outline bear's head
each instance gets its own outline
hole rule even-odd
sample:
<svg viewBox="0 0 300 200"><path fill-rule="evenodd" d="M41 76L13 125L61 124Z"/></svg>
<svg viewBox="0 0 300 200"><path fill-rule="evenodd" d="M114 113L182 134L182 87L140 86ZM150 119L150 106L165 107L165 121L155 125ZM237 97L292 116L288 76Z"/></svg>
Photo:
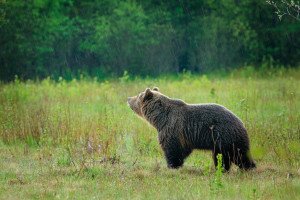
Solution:
<svg viewBox="0 0 300 200"><path fill-rule="evenodd" d="M155 86L152 90L149 88L142 92L138 95L137 96L129 97L128 98L127 102L131 109L137 114L142 117L144 117L145 105L149 104L149 102L152 102L157 100L163 95L159 93L159 89L156 87Z"/></svg>
<svg viewBox="0 0 300 200"><path fill-rule="evenodd" d="M160 130L165 127L166 123L176 123L176 119L182 114L181 108L186 105L182 100L176 99L171 99L159 92L158 88L156 87L151 90L149 87L138 95L133 97L129 97L127 102L130 107L136 114L145 119L156 128ZM170 117L171 114L177 117Z"/></svg>

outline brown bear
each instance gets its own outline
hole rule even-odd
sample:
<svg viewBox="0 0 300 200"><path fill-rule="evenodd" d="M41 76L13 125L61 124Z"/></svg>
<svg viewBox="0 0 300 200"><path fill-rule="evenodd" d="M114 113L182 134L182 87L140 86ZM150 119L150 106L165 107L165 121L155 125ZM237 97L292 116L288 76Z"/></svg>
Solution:
<svg viewBox="0 0 300 200"><path fill-rule="evenodd" d="M135 113L144 118L157 129L158 133L159 142L164 152L167 163L169 168L177 168L183 165L184 159L195 149L212 150L214 163L217 167L217 155L222 153L222 161L223 167L227 172L230 168L232 162L242 169L249 170L256 166L250 155L250 149L249 140L246 129L240 119L234 114L223 106L216 104L188 104L180 100L170 98L159 92L158 88L150 89L148 88L137 96L127 98L130 107Z"/></svg>

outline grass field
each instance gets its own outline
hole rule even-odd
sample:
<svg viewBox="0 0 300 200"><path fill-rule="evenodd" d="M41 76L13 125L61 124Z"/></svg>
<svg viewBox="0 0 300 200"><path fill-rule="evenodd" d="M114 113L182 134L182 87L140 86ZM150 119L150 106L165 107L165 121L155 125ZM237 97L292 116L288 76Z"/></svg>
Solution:
<svg viewBox="0 0 300 200"><path fill-rule="evenodd" d="M275 71L266 74L261 74L246 70L233 73L225 77L209 76L196 76L186 73L177 77L162 77L154 79L135 79L125 75L119 79L100 82L93 80L75 80L68 82L61 80L57 82L47 79L40 81L14 82L0 85L0 199L296 199L300 197L300 69ZM168 170L158 143L156 130L133 113L126 104L127 97L135 95L149 87L158 86L161 92L171 97L179 98L189 103L215 102L226 106L240 117L248 130L251 141L251 152L258 165L256 170L243 172L233 167L229 173L222 174L214 169L210 152L196 151L187 159L184 167L178 170Z"/></svg>

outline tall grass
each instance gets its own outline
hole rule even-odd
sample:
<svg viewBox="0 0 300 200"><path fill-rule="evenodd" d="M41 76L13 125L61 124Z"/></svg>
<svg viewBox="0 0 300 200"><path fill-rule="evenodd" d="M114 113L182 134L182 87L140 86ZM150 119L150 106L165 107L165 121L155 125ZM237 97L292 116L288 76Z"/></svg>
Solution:
<svg viewBox="0 0 300 200"><path fill-rule="evenodd" d="M62 146L73 149L81 146L106 157L116 157L126 158L132 155L139 156L161 156L161 151L158 144L156 131L149 125L138 118L128 107L126 101L127 97L135 95L142 91L147 87L158 86L163 93L171 97L182 99L189 103L195 103L214 102L224 105L235 113L241 118L248 130L250 136L253 156L257 161L270 162L296 167L300 167L300 100L299 96L300 70L272 70L262 78L263 73L256 72L251 68L247 68L241 71L236 71L223 78L217 78L213 76L196 76L187 72L177 77L162 77L154 79L148 78L144 79L134 78L125 73L123 77L117 80L111 80L100 82L93 80L75 80L68 82L61 79L57 82L49 79L38 81L14 82L0 85L0 138L5 143L25 142L28 146Z"/></svg>

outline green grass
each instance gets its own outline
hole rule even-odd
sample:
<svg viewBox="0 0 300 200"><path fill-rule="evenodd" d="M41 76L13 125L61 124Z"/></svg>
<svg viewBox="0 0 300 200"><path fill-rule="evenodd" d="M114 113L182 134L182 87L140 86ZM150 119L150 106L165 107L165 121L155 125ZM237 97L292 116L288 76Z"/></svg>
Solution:
<svg viewBox="0 0 300 200"><path fill-rule="evenodd" d="M300 102L299 94L300 70L276 70L264 75L247 69L241 72L237 71L225 77L203 76L196 76L186 73L178 77L162 77L155 79L134 79L127 75L119 79L102 82L85 80L66 82L62 80L55 82L49 80L21 82L17 80L11 84L0 84L0 199L151 199L295 199L300 198ZM155 129L135 115L127 106L126 99L149 87L158 86L161 92L171 97L182 99L189 103L215 102L224 105L238 115L244 122L250 135L252 155L257 162L258 169L248 172L243 172L233 167L229 173L221 174L213 168L210 152L196 151L188 158L183 168L176 170L167 169L162 152L157 141L157 134Z"/></svg>

